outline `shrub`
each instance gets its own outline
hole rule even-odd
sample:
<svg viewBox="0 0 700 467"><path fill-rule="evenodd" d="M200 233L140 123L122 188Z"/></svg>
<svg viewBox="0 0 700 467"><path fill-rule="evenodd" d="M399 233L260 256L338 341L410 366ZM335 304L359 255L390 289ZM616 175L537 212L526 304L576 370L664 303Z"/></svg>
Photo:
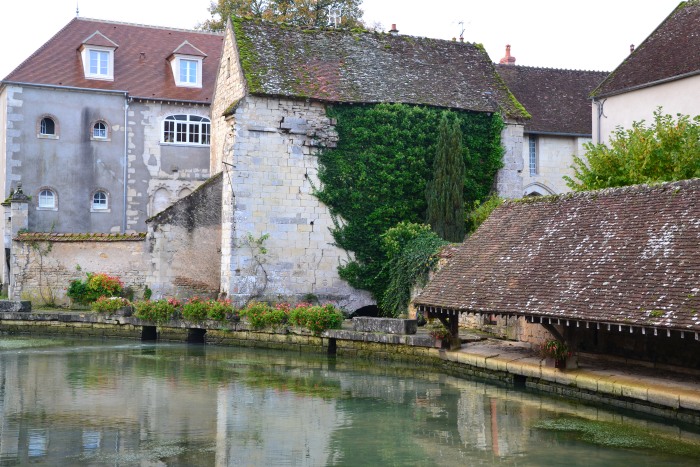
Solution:
<svg viewBox="0 0 700 467"><path fill-rule="evenodd" d="M427 325L426 328L430 336L436 339L445 339L450 335L450 331L439 321L435 320Z"/></svg>
<svg viewBox="0 0 700 467"><path fill-rule="evenodd" d="M182 306L182 314L183 318L192 321L197 322L209 319L221 321L225 319L227 314L232 311L231 302L228 300L213 300L211 299L205 300L198 297L194 297Z"/></svg>
<svg viewBox="0 0 700 467"><path fill-rule="evenodd" d="M115 276L111 276L104 273L87 273L87 277L84 281L78 280L71 281L67 293L68 297L81 304L89 304L101 297L111 297L120 296L123 291L123 284L119 278Z"/></svg>
<svg viewBox="0 0 700 467"><path fill-rule="evenodd" d="M283 309L279 309L265 303L257 302L250 302L244 309L240 311L240 315L246 318L250 325L255 329L261 329L274 327L287 323L288 312Z"/></svg>
<svg viewBox="0 0 700 467"><path fill-rule="evenodd" d="M566 343L555 339L550 339L552 340L548 340L540 346L540 353L541 357L546 358L551 358L555 360L562 360L566 358L572 356Z"/></svg>
<svg viewBox="0 0 700 467"><path fill-rule="evenodd" d="M104 296L99 298L91 304L91 310L98 312L113 313L120 309L124 307L131 306L131 303L128 299L120 297L108 297Z"/></svg>
<svg viewBox="0 0 700 467"><path fill-rule="evenodd" d="M324 331L330 329L336 329L340 328L344 319L343 313L331 304L320 306L311 306L308 304L300 304L290 312L290 322L296 325L306 328L316 335L320 334Z"/></svg>
<svg viewBox="0 0 700 467"><path fill-rule="evenodd" d="M134 303L135 313L135 317L145 320L161 323L175 318L181 304L178 300L174 299L150 301L140 301Z"/></svg>

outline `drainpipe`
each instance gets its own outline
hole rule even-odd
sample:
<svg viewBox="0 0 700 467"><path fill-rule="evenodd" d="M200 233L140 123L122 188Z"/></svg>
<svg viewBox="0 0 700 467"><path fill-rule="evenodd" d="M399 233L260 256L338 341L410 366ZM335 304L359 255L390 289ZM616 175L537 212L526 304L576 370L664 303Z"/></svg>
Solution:
<svg viewBox="0 0 700 467"><path fill-rule="evenodd" d="M124 94L125 99L124 104L124 152L123 175L123 216L122 233L126 233L127 225L127 196L128 184L127 180L128 172L128 120L129 98L127 93Z"/></svg>

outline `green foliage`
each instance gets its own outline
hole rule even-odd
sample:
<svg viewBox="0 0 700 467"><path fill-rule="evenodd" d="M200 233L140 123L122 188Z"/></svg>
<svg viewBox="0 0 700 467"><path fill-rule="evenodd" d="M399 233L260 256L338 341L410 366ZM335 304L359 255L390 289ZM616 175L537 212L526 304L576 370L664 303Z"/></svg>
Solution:
<svg viewBox="0 0 700 467"><path fill-rule="evenodd" d="M220 321L224 320L228 314L233 311L230 300L222 300L204 299L197 297L193 297L182 305L182 318L194 322L200 322L208 319Z"/></svg>
<svg viewBox="0 0 700 467"><path fill-rule="evenodd" d="M566 343L560 341L555 339L551 339L540 345L540 355L544 358L551 358L555 360L561 360L565 359L571 355L571 353Z"/></svg>
<svg viewBox="0 0 700 467"><path fill-rule="evenodd" d="M123 284L119 278L102 273L87 273L87 278L84 280L74 280L70 282L67 292L67 296L78 303L83 304L89 304L101 297L113 297L120 296L123 291Z"/></svg>
<svg viewBox="0 0 700 467"><path fill-rule="evenodd" d="M122 308L127 307L132 305L129 300L122 297L112 297L102 296L95 301L91 305L91 309L96 312L113 313Z"/></svg>
<svg viewBox="0 0 700 467"><path fill-rule="evenodd" d="M152 296L152 291L149 286L145 286L144 292L143 296L144 300L150 300Z"/></svg>
<svg viewBox="0 0 700 467"><path fill-rule="evenodd" d="M340 276L354 287L371 291L375 298L382 298L389 281L385 265L387 258L380 236L388 229L403 221L420 224L426 217L426 185L433 177L432 169L437 147L438 127L444 110L399 104L378 104L365 106L338 105L328 110L329 117L337 118L338 146L319 153L319 175L322 185L316 192L317 197L328 206L336 222L333 234L337 246L355 254L353 259L339 268ZM449 118L458 121L463 135L463 155L466 171L464 182L464 200L468 203L487 198L497 171L502 165L502 149L500 139L503 122L499 115L461 111L448 111Z"/></svg>
<svg viewBox="0 0 700 467"><path fill-rule="evenodd" d="M281 307L274 307L268 304L260 302L250 302L245 308L240 311L240 316L246 319L253 329L257 329L274 328L282 325L287 322L288 314L288 309Z"/></svg>
<svg viewBox="0 0 700 467"><path fill-rule="evenodd" d="M224 31L227 17L243 17L248 16L306 27L326 27L329 23L329 7L342 7L342 26L350 28L361 24L362 11L360 8L361 0L220 0L212 2L209 8L212 18L198 25L198 28L213 31Z"/></svg>
<svg viewBox="0 0 700 467"><path fill-rule="evenodd" d="M477 200L472 204L472 208L466 215L466 220L468 233L472 233L476 231L479 226L490 216L492 212L504 202L504 199L496 195L492 195L482 202Z"/></svg>
<svg viewBox="0 0 700 467"><path fill-rule="evenodd" d="M403 222L388 230L382 237L388 260L384 267L383 273L390 279L379 303L383 315L396 317L406 312L409 304L411 289L416 285L424 285L427 280L429 272L434 268L438 261L438 255L440 251L448 242L443 240L426 225L412 224Z"/></svg>
<svg viewBox="0 0 700 467"><path fill-rule="evenodd" d="M434 320L430 323L426 327L430 336L436 339L444 339L450 336L450 332L439 320Z"/></svg>
<svg viewBox="0 0 700 467"><path fill-rule="evenodd" d="M328 304L323 306L316 305L312 306L308 304L300 304L291 311L289 317L290 323L310 330L313 334L318 335L329 329L339 329L344 319L343 313L332 305Z"/></svg>
<svg viewBox="0 0 700 467"><path fill-rule="evenodd" d="M135 312L134 314L137 318L158 323L163 323L175 318L176 314L180 310L181 304L177 299L162 299L161 300L149 301L140 301L134 303Z"/></svg>
<svg viewBox="0 0 700 467"><path fill-rule="evenodd" d="M465 167L463 153L461 128L457 119L451 119L448 113L444 112L440 120L436 155L433 166L433 179L428 183L426 191L427 209L427 222L438 236L448 241L455 242L463 241L465 233L464 210L464 189Z"/></svg>
<svg viewBox="0 0 700 467"><path fill-rule="evenodd" d="M618 127L610 139L609 145L588 143L585 147L587 151L584 157L574 156L573 167L576 181L570 177L564 177L568 186L575 191L581 191L648 183L672 181L700 177L700 116L693 117L678 114L676 120L669 114L664 115L660 107L654 113L654 122L648 127L644 121L634 122L631 129L625 130Z"/></svg>

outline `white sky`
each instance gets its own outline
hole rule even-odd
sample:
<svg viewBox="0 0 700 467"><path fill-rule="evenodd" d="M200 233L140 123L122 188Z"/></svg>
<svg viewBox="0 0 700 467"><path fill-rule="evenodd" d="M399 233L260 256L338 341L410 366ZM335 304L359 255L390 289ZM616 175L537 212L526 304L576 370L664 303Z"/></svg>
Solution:
<svg viewBox="0 0 700 467"><path fill-rule="evenodd" d="M401 34L448 39L459 35L463 21L465 41L483 43L492 60L498 61L504 54L506 44L512 44L512 55L517 58L517 65L611 71L628 55L630 43L639 45L681 0L588 0L584 1L544 0L363 0L364 19L370 24L380 22L386 31L395 22ZM76 0L3 0L0 9L0 77L4 77L64 26L75 16ZM101 0L78 0L82 17L182 28L191 28L209 17L208 8L211 0L119 0L112 2Z"/></svg>

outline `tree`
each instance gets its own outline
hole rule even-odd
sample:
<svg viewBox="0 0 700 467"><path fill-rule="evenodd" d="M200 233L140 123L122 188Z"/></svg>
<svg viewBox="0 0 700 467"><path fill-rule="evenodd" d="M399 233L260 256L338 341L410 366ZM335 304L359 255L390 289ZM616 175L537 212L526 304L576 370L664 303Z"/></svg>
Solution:
<svg viewBox="0 0 700 467"><path fill-rule="evenodd" d="M437 148L433 166L433 179L427 186L426 192L427 210L427 221L435 233L445 240L452 242L462 242L465 234L464 195L465 165L462 144L462 134L459 122L455 119L450 120L447 113L443 113L438 130Z"/></svg>
<svg viewBox="0 0 700 467"><path fill-rule="evenodd" d="M340 17L339 24L344 27L351 27L362 26L361 18L363 13L360 8L361 0L218 0L218 2L212 2L209 8L212 18L201 23L197 28L213 31L220 31L224 30L227 18L249 16L297 25L303 27L321 27L334 24L335 18Z"/></svg>
<svg viewBox="0 0 700 467"><path fill-rule="evenodd" d="M584 157L574 156L574 179L568 176L564 177L568 186L575 191L582 191L647 183L671 181L700 177L700 115L692 119L686 115L677 114L677 118L662 114L662 109L658 108L654 113L654 123L648 127L644 121L634 122L631 129L617 128L610 140L609 145L588 143L584 146L586 150Z"/></svg>

